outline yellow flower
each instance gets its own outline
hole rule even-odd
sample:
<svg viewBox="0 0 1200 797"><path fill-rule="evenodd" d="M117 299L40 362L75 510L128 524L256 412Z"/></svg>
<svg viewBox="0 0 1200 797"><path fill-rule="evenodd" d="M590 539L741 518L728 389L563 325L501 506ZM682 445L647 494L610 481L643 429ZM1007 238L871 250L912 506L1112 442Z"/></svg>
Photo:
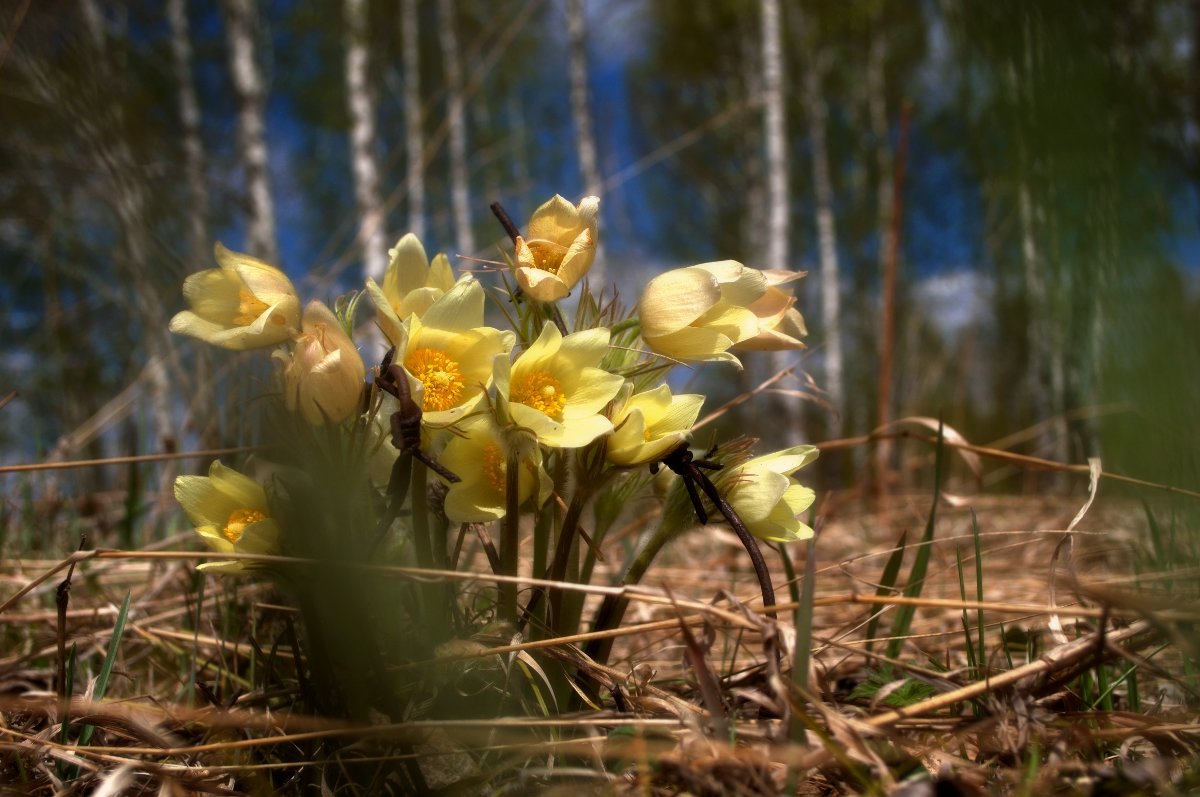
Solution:
<svg viewBox="0 0 1200 797"><path fill-rule="evenodd" d="M767 291L767 280L762 273L734 261L718 261L670 271L652 279L643 292L638 311L641 322L643 339L652 350L681 361L726 361L741 367L740 362L727 349L760 333L758 316L748 308Z"/></svg>
<svg viewBox="0 0 1200 797"><path fill-rule="evenodd" d="M718 485L719 490L724 488L726 499L752 534L763 540L779 542L792 542L810 538L813 534L812 529L798 519L811 506L815 498L813 490L802 485L791 477L792 473L816 459L819 451L812 445L801 445L753 459L723 475Z"/></svg>
<svg viewBox="0 0 1200 797"><path fill-rule="evenodd" d="M417 236L408 233L389 252L390 262L381 288L373 279L368 278L366 285L369 294L378 311L380 326L388 340L395 343L398 338L398 328L401 321L414 314L420 316L438 299L451 289L455 282L448 258L443 254L436 255L431 264L422 245Z"/></svg>
<svg viewBox="0 0 1200 797"><path fill-rule="evenodd" d="M492 379L493 359L499 354L508 354L515 342L514 333L483 326L484 294L480 284L468 275L426 310L423 317L412 315L399 329L396 359L409 374L413 399L422 407L424 423L437 427L453 424L471 412L482 398Z"/></svg>
<svg viewBox="0 0 1200 797"><path fill-rule="evenodd" d="M611 463L622 466L635 466L659 460L687 438L704 402L704 396L696 394L672 395L666 384L649 391L630 396L631 389L627 386L625 400L619 402L613 415L614 431L607 443L607 458Z"/></svg>
<svg viewBox="0 0 1200 797"><path fill-rule="evenodd" d="M486 522L504 517L506 513L506 481L508 470L508 452L515 452L518 461L517 478L519 505L535 495L539 507L549 494L553 484L542 467L541 451L530 433L522 431L529 439L526 445L519 445L519 440L506 440L506 434L497 428L491 416L475 415L456 428L459 434L452 437L439 457L439 461L462 480L449 485L444 505L447 518L455 522Z"/></svg>
<svg viewBox="0 0 1200 797"><path fill-rule="evenodd" d="M552 302L565 298L590 268L595 257L596 235L596 219L599 207L599 199L593 196L585 197L576 208L558 194L535 211L530 221L528 239L519 236L515 242L516 266L516 278L523 291L537 301Z"/></svg>
<svg viewBox="0 0 1200 797"><path fill-rule="evenodd" d="M805 344L799 339L808 335L803 315L793 306L796 300L790 287L785 288L779 287L805 276L806 272L782 270L762 270L768 286L765 293L747 307L758 319L759 331L757 335L737 343L732 348L740 350L776 351L805 348Z"/></svg>
<svg viewBox="0 0 1200 797"><path fill-rule="evenodd" d="M172 317L169 328L171 332L192 336L221 347L238 350L270 346L286 341L299 326L300 304L292 283L282 271L258 259L228 250L218 243L215 248L215 257L220 267L193 274L184 281L183 292L191 308Z"/></svg>
<svg viewBox="0 0 1200 797"><path fill-rule="evenodd" d="M212 550L224 553L273 554L279 550L280 529L271 515L264 490L257 482L215 460L210 467L208 476L180 476L175 479L174 491L176 499L195 526L196 530ZM235 572L254 567L253 563L226 560L201 564L198 568Z"/></svg>
<svg viewBox="0 0 1200 797"><path fill-rule="evenodd" d="M302 334L296 339L295 347L283 373L285 402L289 409L300 413L311 424L339 423L356 414L359 408L365 377L365 366L353 342L345 333L335 315L319 301L313 301L305 308L302 325Z"/></svg>
<svg viewBox="0 0 1200 797"><path fill-rule="evenodd" d="M620 390L624 378L596 367L607 352L610 336L609 330L602 328L585 330L563 337L553 324L545 324L538 339L511 364L503 357L495 360L495 380L500 403L515 424L533 431L542 444L559 448L580 447L613 430L611 422L601 414L605 406Z"/></svg>

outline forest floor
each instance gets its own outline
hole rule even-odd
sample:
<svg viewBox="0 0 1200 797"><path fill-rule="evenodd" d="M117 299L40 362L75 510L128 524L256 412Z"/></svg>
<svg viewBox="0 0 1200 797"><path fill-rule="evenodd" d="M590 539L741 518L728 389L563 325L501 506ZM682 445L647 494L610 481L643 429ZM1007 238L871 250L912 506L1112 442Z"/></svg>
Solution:
<svg viewBox="0 0 1200 797"><path fill-rule="evenodd" d="M514 671L534 682L545 667L577 667L611 687L534 715L501 698L496 715L439 714L432 700L412 700L412 713L357 725L304 710L305 647L284 595L264 580L200 577L179 551L196 551L190 533L172 536L135 554L82 552L69 559L8 556L0 566L0 794L532 793L685 794L1185 794L1200 789L1197 573L1194 530L1168 520L1167 506L1117 498L988 496L938 508L930 543L923 546L932 495L911 492L868 510L855 499L829 503L809 563L802 544L791 548L795 581L773 556L780 619L764 620L752 571L734 534L715 525L694 530L667 548L628 611L607 666L583 661L580 640L530 644L487 630L440 651L441 685L472 701L466 682L513 688ZM103 507L85 517L59 511L59 529L103 531ZM610 567L632 543L615 533L593 583L611 584ZM71 683L69 701L55 691L60 680Z"/></svg>

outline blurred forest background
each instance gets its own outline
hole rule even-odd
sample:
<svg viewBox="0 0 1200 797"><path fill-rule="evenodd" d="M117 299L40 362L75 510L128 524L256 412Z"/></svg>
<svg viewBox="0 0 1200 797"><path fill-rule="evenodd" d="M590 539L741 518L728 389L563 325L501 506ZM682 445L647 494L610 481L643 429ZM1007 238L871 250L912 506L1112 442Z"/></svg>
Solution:
<svg viewBox="0 0 1200 797"><path fill-rule="evenodd" d="M387 248L408 230L463 269L480 266L456 255L502 260L504 236L486 208L499 199L519 222L551 194L602 196L600 271L630 306L653 273L705 260L734 258L756 267L808 270L798 292L812 334L800 364L819 388L798 421L809 441L867 432L891 417L940 414L971 439L1069 462L1100 455L1110 470L1184 486L1200 487L1200 285L1200 1L1025 2L676 0L155 0L3 0L0 4L0 325L0 396L18 393L0 412L0 456L5 464L245 444L245 410L262 386L228 379L239 356L167 334L185 275L211 266L214 240L282 264L306 296L330 299L383 272ZM106 489L137 478L137 469L86 469L66 489ZM734 391L728 369L705 368L691 382L720 400ZM844 485L864 465L862 449L834 464ZM755 363L743 389L781 363ZM751 404L739 422L763 418L762 404Z"/></svg>

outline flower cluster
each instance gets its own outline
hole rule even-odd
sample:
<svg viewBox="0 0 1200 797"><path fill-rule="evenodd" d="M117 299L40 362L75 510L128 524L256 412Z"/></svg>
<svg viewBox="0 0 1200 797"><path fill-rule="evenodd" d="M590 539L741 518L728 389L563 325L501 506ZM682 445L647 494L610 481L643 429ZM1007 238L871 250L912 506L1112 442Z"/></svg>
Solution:
<svg viewBox="0 0 1200 797"><path fill-rule="evenodd" d="M512 275L520 290L511 297L518 316L509 330L487 324L488 291L471 273L456 277L445 254L430 260L422 243L410 233L397 242L381 285L368 278L364 292L391 353L372 381L352 337L354 300L336 314L318 300L302 307L293 285L280 269L217 245L217 268L188 277L183 289L190 308L173 318L170 329L233 350L275 346L282 405L312 427L374 434L373 457L385 456L395 471L407 456L429 462L447 490L439 508L448 520L461 523L494 521L528 505L536 509L574 480L580 492L635 468L658 464L686 444L705 400L701 394L673 394L664 377L674 362L728 362L742 367L732 351L799 349L806 331L789 284L802 273L757 270L733 261L710 262L671 271L650 279L632 316L580 303L571 332L558 306L584 278L595 259L599 200L591 196L574 205L558 195L535 210L524 236L513 232ZM276 549L282 537L262 486L216 462L207 477L179 477L175 494L205 540L218 551L266 553ZM752 535L785 543L812 535L798 517L813 503L813 493L790 475L817 455L808 445L751 460L725 473L719 483ZM395 413L390 442L381 417ZM552 480L548 462L559 468Z"/></svg>

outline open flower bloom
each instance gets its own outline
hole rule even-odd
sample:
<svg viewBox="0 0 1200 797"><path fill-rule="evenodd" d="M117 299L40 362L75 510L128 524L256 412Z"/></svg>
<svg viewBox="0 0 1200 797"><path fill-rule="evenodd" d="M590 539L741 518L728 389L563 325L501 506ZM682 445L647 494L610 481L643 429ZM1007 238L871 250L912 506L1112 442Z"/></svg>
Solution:
<svg viewBox="0 0 1200 797"><path fill-rule="evenodd" d="M681 361L727 361L740 367L740 363L727 349L759 334L759 317L748 308L767 292L767 279L761 272L734 261L718 261L670 271L656 277L648 283L639 302L638 314L641 320L643 339L652 350Z"/></svg>
<svg viewBox="0 0 1200 797"><path fill-rule="evenodd" d="M408 233L389 251L390 261L381 287L368 277L366 285L370 297L377 308L380 326L388 340L396 343L399 323L413 314L420 316L437 300L454 286L454 277L448 258L443 254L436 255L431 263L421 242L414 234Z"/></svg>
<svg viewBox="0 0 1200 797"><path fill-rule="evenodd" d="M816 459L819 451L812 445L802 445L753 459L723 475L718 485L724 492L726 499L752 534L763 540L779 542L792 542L809 538L813 535L812 529L800 521L799 516L810 508L815 498L813 490L802 485L791 477L792 473Z"/></svg>
<svg viewBox="0 0 1200 797"><path fill-rule="evenodd" d="M506 432L498 428L490 415L475 415L458 426L459 435L452 436L439 457L439 462L460 478L460 482L449 484L444 504L446 517L455 522L486 522L506 516L506 489L510 454L515 458L518 506L534 495L539 506L550 493L553 484L542 467L541 451L533 435L526 430L514 429Z"/></svg>
<svg viewBox="0 0 1200 797"><path fill-rule="evenodd" d="M613 415L614 431L607 443L607 458L611 463L622 466L633 466L657 461L686 440L704 402L704 396L697 394L672 395L666 384L652 390L629 396L632 387L626 386L624 402L619 400Z"/></svg>
<svg viewBox="0 0 1200 797"><path fill-rule="evenodd" d="M242 350L275 345L288 339L300 325L300 304L292 283L282 271L258 259L228 250L218 243L214 250L219 267L190 275L184 282L183 293L191 308L174 316L169 325L170 331L195 337L223 348Z"/></svg>
<svg viewBox="0 0 1200 797"><path fill-rule="evenodd" d="M612 423L601 413L607 403L618 394L624 379L597 367L607 352L610 336L609 330L602 328L585 330L563 337L554 324L546 323L536 341L511 364L504 357L495 360L495 377L498 401L514 424L532 430L542 444L559 448L581 447L612 430Z"/></svg>
<svg viewBox="0 0 1200 797"><path fill-rule="evenodd" d="M599 207L599 198L594 196L585 197L576 208L558 194L533 212L528 229L528 237L518 237L515 242L516 278L523 291L538 301L551 302L565 298L574 286L589 270L594 260L596 241L596 219Z"/></svg>
<svg viewBox="0 0 1200 797"><path fill-rule="evenodd" d="M302 332L295 341L295 347L283 373L285 402L290 410L297 411L311 424L339 423L356 414L365 380L365 366L353 342L345 333L335 315L321 302L313 301L304 309Z"/></svg>
<svg viewBox="0 0 1200 797"><path fill-rule="evenodd" d="M757 317L759 330L757 335L734 344L733 348L739 350L779 351L806 348L800 339L808 335L803 316L794 306L796 300L790 287L779 287L806 276L806 272L773 269L762 271L768 285L766 291L747 307Z"/></svg>
<svg viewBox="0 0 1200 797"><path fill-rule="evenodd" d="M508 354L515 342L514 333L483 326L484 294L480 284L468 275L426 310L423 317L413 315L400 327L396 358L409 374L413 399L423 409L423 422L434 427L450 426L472 411L482 398L492 379L493 361L497 354Z"/></svg>
<svg viewBox="0 0 1200 797"><path fill-rule="evenodd" d="M208 476L180 476L176 478L174 488L175 497L201 536L212 550L224 553L275 554L279 551L280 529L271 516L265 492L257 482L215 460L210 467ZM254 564L228 560L200 564L198 568L235 572L250 568Z"/></svg>

